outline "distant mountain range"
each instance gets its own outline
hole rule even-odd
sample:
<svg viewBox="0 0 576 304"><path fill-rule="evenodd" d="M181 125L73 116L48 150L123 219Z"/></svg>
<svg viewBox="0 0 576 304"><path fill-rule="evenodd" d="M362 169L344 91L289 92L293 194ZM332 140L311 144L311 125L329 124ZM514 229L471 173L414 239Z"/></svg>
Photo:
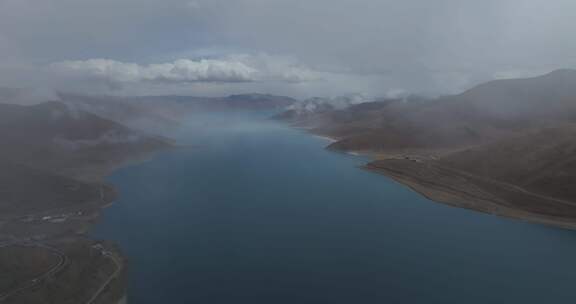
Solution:
<svg viewBox="0 0 576 304"><path fill-rule="evenodd" d="M335 110L345 109L351 106L367 102L368 101L368 97L358 94L353 94L331 98L327 98L315 97L301 101L293 102L284 112L277 114L274 118L282 120L288 120L292 121L299 120L304 120L312 116L322 113L326 113Z"/></svg>
<svg viewBox="0 0 576 304"><path fill-rule="evenodd" d="M213 111L282 109L293 104L297 100L287 97L263 94L253 94L233 95L226 97L202 97L169 95L165 96L119 97L111 96L92 96L64 93L58 93L60 100L74 108L93 113L100 116L126 125L136 129L151 131L155 131L177 127L182 119L193 112Z"/></svg>

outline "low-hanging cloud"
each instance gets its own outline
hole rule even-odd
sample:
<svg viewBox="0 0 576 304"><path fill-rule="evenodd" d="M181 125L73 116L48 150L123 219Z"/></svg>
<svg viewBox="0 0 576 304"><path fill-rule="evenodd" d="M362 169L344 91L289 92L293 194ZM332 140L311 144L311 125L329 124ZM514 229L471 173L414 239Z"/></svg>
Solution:
<svg viewBox="0 0 576 304"><path fill-rule="evenodd" d="M220 59L201 59L197 60L181 59L173 62L143 65L135 63L129 63L108 59L93 59L74 61L69 60L54 63L50 65L50 70L61 76L77 78L100 79L112 84L124 84L145 82L168 83L232 83L273 81L295 83L311 81L319 79L319 73L299 64L288 58L265 55L254 56L250 55L235 55Z"/></svg>

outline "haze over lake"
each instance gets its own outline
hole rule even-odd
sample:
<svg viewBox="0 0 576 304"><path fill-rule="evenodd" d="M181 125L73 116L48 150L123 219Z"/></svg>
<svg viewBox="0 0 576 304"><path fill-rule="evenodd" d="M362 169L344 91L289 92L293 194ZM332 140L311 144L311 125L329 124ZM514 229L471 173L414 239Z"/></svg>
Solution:
<svg viewBox="0 0 576 304"><path fill-rule="evenodd" d="M148 162L121 169L109 178L121 194L117 202L105 212L93 234L99 238L117 241L130 261L128 301L137 304L160 303L250 303L255 304L318 303L573 303L576 299L574 284L576 280L576 234L571 231L524 223L434 203L383 176L358 169L369 159L325 150L326 141L269 119L271 112L203 113L191 117L176 139L190 147L161 153Z"/></svg>

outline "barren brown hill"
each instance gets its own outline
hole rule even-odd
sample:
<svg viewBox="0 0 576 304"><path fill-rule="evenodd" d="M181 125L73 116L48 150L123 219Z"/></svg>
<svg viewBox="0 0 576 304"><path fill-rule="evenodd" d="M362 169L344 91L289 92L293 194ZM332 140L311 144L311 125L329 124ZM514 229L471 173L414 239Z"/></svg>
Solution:
<svg viewBox="0 0 576 304"><path fill-rule="evenodd" d="M298 121L298 125L310 128L314 132L340 139L330 147L340 150L376 151L402 149L457 148L488 143L510 136L520 135L524 132L563 123L576 121L576 71L568 70L559 70L543 76L527 79L499 80L485 83L458 95L444 97L433 100L389 100L365 106L352 107L345 110L337 110L310 116L304 121Z"/></svg>
<svg viewBox="0 0 576 304"><path fill-rule="evenodd" d="M125 98L109 96L93 96L65 93L59 93L60 100L73 109L79 111L92 113L104 118L123 124L134 129L155 132L160 132L178 127L180 124L179 120L173 115L169 115L165 107L169 107L169 105L160 104L154 107L151 105L144 103L131 102L130 98Z"/></svg>
<svg viewBox="0 0 576 304"><path fill-rule="evenodd" d="M576 202L576 125L565 125L536 131L514 138L510 138L488 145L472 148L443 158L439 161L444 165L477 175L517 185L533 192Z"/></svg>
<svg viewBox="0 0 576 304"><path fill-rule="evenodd" d="M375 161L367 165L368 169L388 175L433 200L464 208L551 225L572 228L576 228L576 191L574 187L576 183L576 124L560 124L554 127L528 131L521 135L509 137L492 143L476 146L435 159L430 159L424 154L407 154L403 157Z"/></svg>
<svg viewBox="0 0 576 304"><path fill-rule="evenodd" d="M31 167L44 169L62 173L83 174L94 169L107 167L156 150L169 147L170 143L167 139L147 135L141 132L135 131L115 122L101 118L93 114L74 110L59 102L50 102L32 106L27 106L0 104L0 139L4 147L0 151L0 161L24 164Z"/></svg>
<svg viewBox="0 0 576 304"><path fill-rule="evenodd" d="M576 227L576 83L576 70L559 70L543 76L525 79L498 80L479 85L461 94L430 100L396 100L350 107L344 110L326 112L313 115L298 123L314 132L339 139L328 148L339 150L371 152L381 159L368 164L367 168L390 176L434 200L465 208L565 227Z"/></svg>
<svg viewBox="0 0 576 304"><path fill-rule="evenodd" d="M65 176L56 175L50 172L10 163L0 163L0 218L15 216L20 216L51 211L58 212L65 209L87 207L91 205L98 207L111 202L116 197L111 187L103 184L82 182Z"/></svg>

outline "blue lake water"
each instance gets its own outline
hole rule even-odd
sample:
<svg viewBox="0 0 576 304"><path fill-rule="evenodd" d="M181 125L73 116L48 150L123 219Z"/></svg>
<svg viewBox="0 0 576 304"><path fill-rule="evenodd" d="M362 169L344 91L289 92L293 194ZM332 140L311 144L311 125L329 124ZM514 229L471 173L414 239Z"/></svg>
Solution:
<svg viewBox="0 0 576 304"><path fill-rule="evenodd" d="M327 141L267 119L269 112L203 114L191 117L187 126L175 136L180 142L194 147L160 153L152 161L120 169L108 179L116 185L122 195L114 206L106 210L94 233L98 237L118 242L129 259L129 302L133 304L186 303L217 304L223 303L284 304L328 303L332 304L413 303L576 303L576 232L509 220L434 203L383 176L358 169L367 159L323 150Z"/></svg>

